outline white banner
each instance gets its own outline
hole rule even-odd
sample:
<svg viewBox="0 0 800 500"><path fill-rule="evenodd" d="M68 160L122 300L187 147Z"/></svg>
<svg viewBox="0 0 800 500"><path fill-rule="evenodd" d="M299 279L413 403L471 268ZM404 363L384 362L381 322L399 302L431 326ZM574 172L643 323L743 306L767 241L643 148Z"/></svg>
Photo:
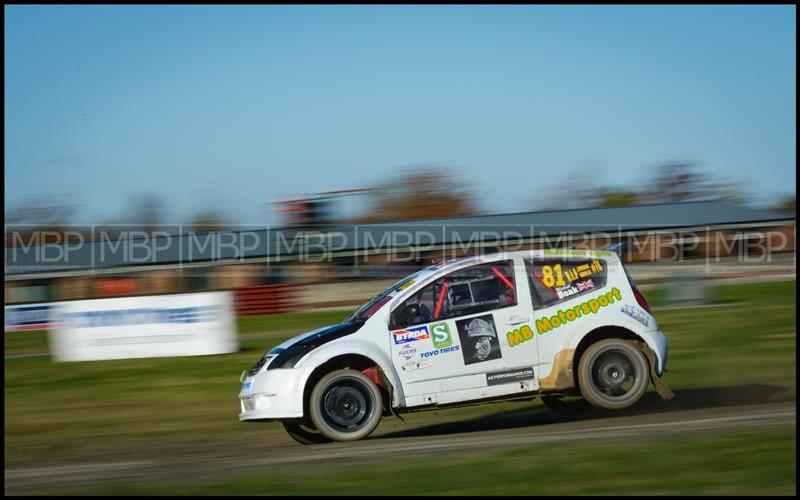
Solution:
<svg viewBox="0 0 800 500"><path fill-rule="evenodd" d="M218 354L238 351L232 292L199 293L70 301L54 304L51 318L52 326L49 332L50 349L56 361L78 361Z"/></svg>

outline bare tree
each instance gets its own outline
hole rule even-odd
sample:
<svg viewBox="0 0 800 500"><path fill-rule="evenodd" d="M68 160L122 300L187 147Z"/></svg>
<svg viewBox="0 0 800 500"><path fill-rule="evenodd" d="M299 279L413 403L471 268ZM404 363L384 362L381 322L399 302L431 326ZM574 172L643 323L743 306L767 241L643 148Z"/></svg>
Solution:
<svg viewBox="0 0 800 500"><path fill-rule="evenodd" d="M608 207L613 207L633 205L637 204L640 199L640 194L634 191L608 189L601 192L596 196L596 200L594 206L599 208Z"/></svg>
<svg viewBox="0 0 800 500"><path fill-rule="evenodd" d="M5 226L5 243L7 247L16 245L22 241L30 241L35 235L41 243L62 243L79 237L79 228L69 227L77 208L76 204L70 202L58 196L50 196L35 200L28 200L20 203L6 210L4 218Z"/></svg>
<svg viewBox="0 0 800 500"><path fill-rule="evenodd" d="M396 178L376 187L372 193L373 201L369 215L359 218L362 221L408 220L471 215L478 212L474 202L475 196L473 191L464 183L456 180L452 171L434 167L417 167L408 171Z"/></svg>
<svg viewBox="0 0 800 500"><path fill-rule="evenodd" d="M786 195L778 202L773 206L774 210L780 211L796 215L796 193L791 193L793 194Z"/></svg>
<svg viewBox="0 0 800 500"><path fill-rule="evenodd" d="M210 212L205 212L194 218L190 226L192 231L197 234L204 234L212 232L225 231L229 226L229 222L221 215Z"/></svg>
<svg viewBox="0 0 800 500"><path fill-rule="evenodd" d="M133 218L130 222L147 227L156 226L163 223L164 219L164 202L159 194L150 192L137 195L134 199L131 214Z"/></svg>
<svg viewBox="0 0 800 500"><path fill-rule="evenodd" d="M648 202L663 203L681 202L705 200L722 200L737 203L742 203L748 201L749 197L741 183L731 179L715 176L710 173L702 171L699 163L689 160L663 163L657 167L651 189L641 197Z"/></svg>
<svg viewBox="0 0 800 500"><path fill-rule="evenodd" d="M4 219L6 225L20 225L45 226L51 227L58 226L64 226L69 224L75 213L77 206L59 197L51 196L49 197L43 197L35 201L28 200L11 207L6 211Z"/></svg>

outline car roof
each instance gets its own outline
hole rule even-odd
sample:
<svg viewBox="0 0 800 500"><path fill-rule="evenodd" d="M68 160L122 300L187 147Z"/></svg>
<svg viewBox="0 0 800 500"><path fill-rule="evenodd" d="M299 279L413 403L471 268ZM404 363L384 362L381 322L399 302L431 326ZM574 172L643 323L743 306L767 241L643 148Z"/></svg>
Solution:
<svg viewBox="0 0 800 500"><path fill-rule="evenodd" d="M602 249L530 249L524 250L508 251L482 255L467 256L440 261L431 266L425 268L421 271L430 271L423 274L426 277L432 274L439 274L443 272L449 272L458 268L483 263L488 263L511 258L515 256L540 257L546 256L559 257L587 257L611 259L619 259L618 255L614 252Z"/></svg>
<svg viewBox="0 0 800 500"><path fill-rule="evenodd" d="M610 258L618 259L618 254L606 250L586 249L530 249L528 250L507 251L483 255L465 256L441 261L415 272L413 285L404 290L397 290L392 294L393 299L387 303L387 307L395 307L398 299L403 301L407 297L416 293L423 287L430 283L431 276L440 276L462 268L477 264L495 262L509 259L515 256L541 257L545 256L562 257L577 257ZM397 283L402 283L404 279Z"/></svg>

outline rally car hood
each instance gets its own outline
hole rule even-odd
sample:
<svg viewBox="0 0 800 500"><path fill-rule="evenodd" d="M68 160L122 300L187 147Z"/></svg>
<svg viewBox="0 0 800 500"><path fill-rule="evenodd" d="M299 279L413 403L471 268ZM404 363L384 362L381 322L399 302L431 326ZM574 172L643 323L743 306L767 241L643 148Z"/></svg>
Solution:
<svg viewBox="0 0 800 500"><path fill-rule="evenodd" d="M277 346L270 350L268 354L273 354L277 357L269 364L268 369L287 367L287 364L294 364L298 359L312 350L336 339L355 333L364 325L363 321L330 325L294 337Z"/></svg>
<svg viewBox="0 0 800 500"><path fill-rule="evenodd" d="M298 344L306 345L312 343L322 344L343 336L351 334L356 332L363 326L364 322L350 322L325 326L293 337L273 348L270 352L276 353Z"/></svg>

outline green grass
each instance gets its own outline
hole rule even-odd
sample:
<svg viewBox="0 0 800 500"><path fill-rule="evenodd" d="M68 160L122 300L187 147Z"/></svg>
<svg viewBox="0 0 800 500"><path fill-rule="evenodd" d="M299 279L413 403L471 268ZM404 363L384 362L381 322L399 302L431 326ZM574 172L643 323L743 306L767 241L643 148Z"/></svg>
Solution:
<svg viewBox="0 0 800 500"><path fill-rule="evenodd" d="M795 304L796 282L773 283L743 284L719 287L715 292L721 302L717 306L698 308L663 308L658 302L653 304L653 313L669 340L668 372L663 379L672 387L702 387L746 384L758 382L794 386L796 361L796 309Z"/></svg>
<svg viewBox="0 0 800 500"><path fill-rule="evenodd" d="M352 465L335 467L323 465L302 468L302 480L297 471L285 467L258 469L228 477L157 484L120 484L97 487L44 490L38 493L109 495L313 495L420 495L616 495L796 495L796 432L790 427L781 430L759 431L720 431L702 434L693 433L665 439L661 435L652 440L588 445L574 442L550 443L546 446L520 447L508 450L474 451L388 460L379 466Z"/></svg>
<svg viewBox="0 0 800 500"><path fill-rule="evenodd" d="M47 330L33 330L27 331L9 332L5 333L5 356L46 353L48 352L47 341Z"/></svg>
<svg viewBox="0 0 800 500"><path fill-rule="evenodd" d="M348 317L354 308L346 309L306 312L301 312L254 316L238 316L238 330L240 334L262 334L279 335L283 333L291 333L341 322Z"/></svg>
<svg viewBox="0 0 800 500"><path fill-rule="evenodd" d="M237 329L241 347L246 348L262 348L265 340L284 339L300 333L324 326L343 322L352 313L352 309L339 309L341 310L288 313L268 315L250 316L238 316L237 321Z"/></svg>
<svg viewBox="0 0 800 500"><path fill-rule="evenodd" d="M264 351L295 334L346 318L347 310L239 318L240 352L228 355L62 363L51 362L49 356L5 358L5 467L36 466L49 463L81 463L111 456L135 459L162 453L200 453L214 449L250 449L291 442L279 424L243 424L238 421L239 373L253 364ZM647 293L661 328L667 333L670 343L669 371L663 379L673 389L684 389L763 384L794 389L796 384L796 282L723 286L715 291L723 305L706 308L665 308L657 296ZM747 445L755 450L755 458L740 465L743 472L730 480L762 486L760 471L766 477L783 474L788 466L795 467L794 458L770 473L758 463L759 454L782 456L787 442L794 450L794 439L772 436L773 448L759 448L755 438L743 443L724 441L734 448ZM518 408L531 403L502 403L409 415L406 420L415 425L452 422ZM567 466L568 453L518 451L519 464L530 464L530 474L547 481L558 476L552 465ZM482 464L500 461L497 471L516 470L513 463L491 453L472 457L453 457L453 476L478 481ZM47 352L46 331L5 333L5 355ZM698 465L717 458L715 448L694 438L673 449L671 442L653 444L676 456L697 454ZM439 472L433 461L428 468L410 470L436 492L446 492L450 477ZM597 483L587 482L585 492L609 491L616 483L614 469L601 463L596 466ZM690 491L689 484L704 488L703 475L684 470L686 485L661 481L655 491ZM657 467L641 472L642 482L626 483L625 494L644 490L647 475L659 475ZM232 488L238 484L256 484L225 479L205 491L246 491ZM725 482L712 478L708 491L725 492ZM339 472L320 476L318 480L339 485ZM485 484L469 483L477 493L497 492ZM510 481L508 492L524 492L522 483ZM647 455L647 447L630 450L634 457ZM176 486L180 492L193 491L191 485ZM726 466L733 467L737 458L730 456ZM585 455L593 450L571 450ZM352 470L353 482L358 476L357 468ZM392 426L385 422L378 431ZM638 466L635 457L629 467ZM603 469L609 478L603 482Z"/></svg>

